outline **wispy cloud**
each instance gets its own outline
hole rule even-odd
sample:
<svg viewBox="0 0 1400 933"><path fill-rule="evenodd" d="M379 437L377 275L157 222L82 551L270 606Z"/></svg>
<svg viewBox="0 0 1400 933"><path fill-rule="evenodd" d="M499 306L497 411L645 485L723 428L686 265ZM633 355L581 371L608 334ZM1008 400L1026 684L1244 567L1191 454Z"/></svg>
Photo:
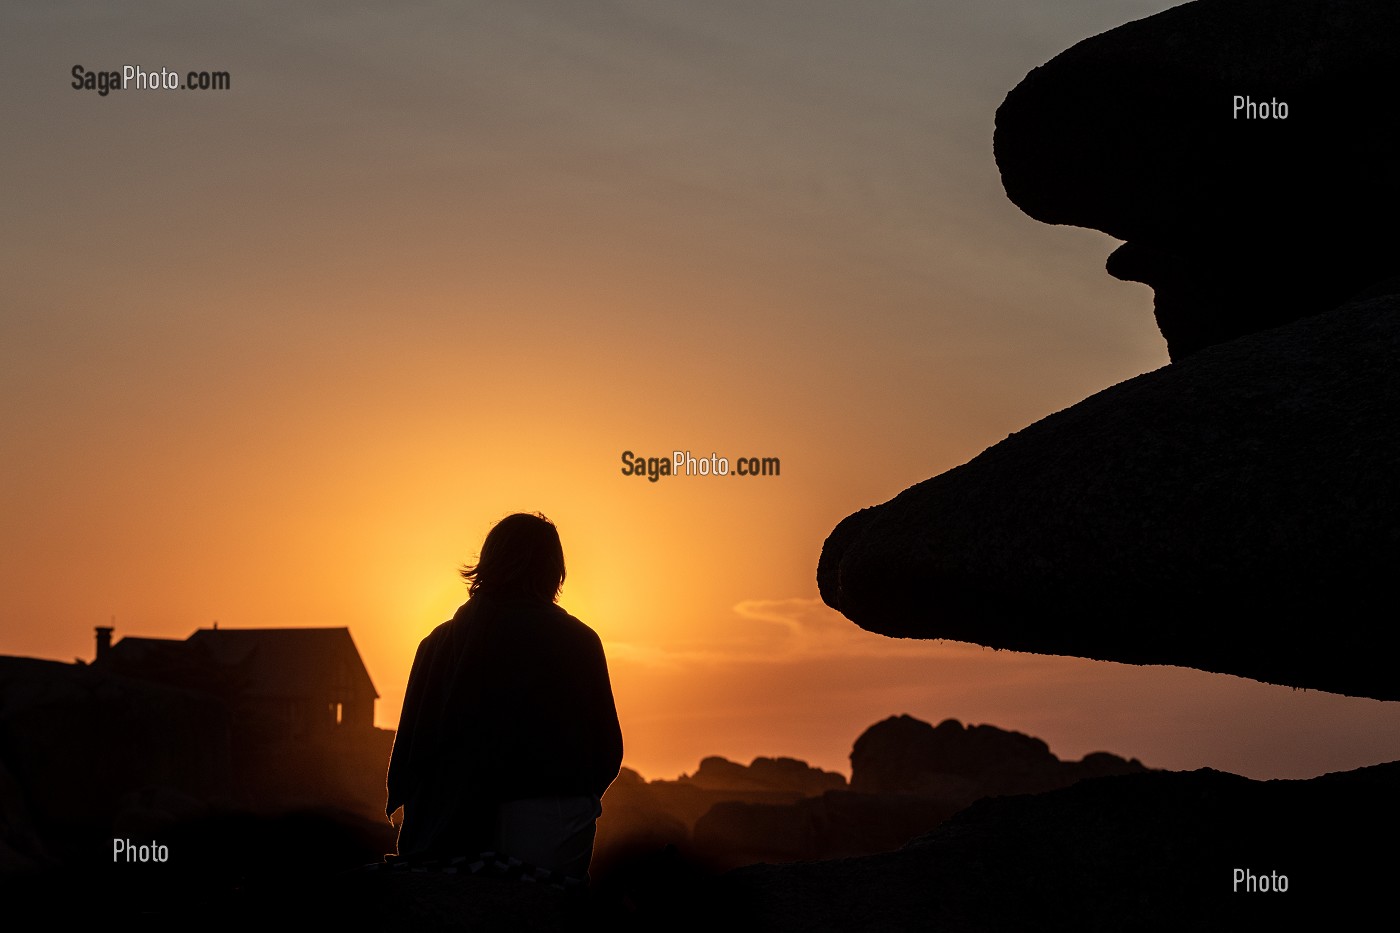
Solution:
<svg viewBox="0 0 1400 933"><path fill-rule="evenodd" d="M693 664L787 664L836 658L935 658L948 659L986 655L987 650L973 645L934 640L891 638L867 632L815 598L744 599L730 608L742 622L741 632L706 640L665 646L648 644L608 642L608 654L615 659L659 667ZM734 626L725 626L722 631L734 633Z"/></svg>

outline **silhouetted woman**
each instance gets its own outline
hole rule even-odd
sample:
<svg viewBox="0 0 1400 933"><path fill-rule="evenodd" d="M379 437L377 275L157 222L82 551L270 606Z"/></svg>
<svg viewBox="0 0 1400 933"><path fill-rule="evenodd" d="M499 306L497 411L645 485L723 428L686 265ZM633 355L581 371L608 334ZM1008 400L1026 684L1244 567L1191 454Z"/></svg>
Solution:
<svg viewBox="0 0 1400 933"><path fill-rule="evenodd" d="M468 602L420 643L411 672L388 774L388 814L404 806L398 849L403 856L436 857L494 851L576 877L586 876L602 794L620 770L622 741L602 645L596 633L554 603L566 575L562 547L555 526L541 515L517 513L503 519L486 535L477 564L461 571L470 584Z"/></svg>

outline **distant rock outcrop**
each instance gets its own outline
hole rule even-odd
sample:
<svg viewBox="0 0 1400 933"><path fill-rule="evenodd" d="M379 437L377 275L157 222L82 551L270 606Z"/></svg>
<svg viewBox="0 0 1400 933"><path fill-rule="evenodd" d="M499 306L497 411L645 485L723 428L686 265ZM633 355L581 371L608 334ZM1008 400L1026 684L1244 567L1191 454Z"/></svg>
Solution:
<svg viewBox="0 0 1400 933"><path fill-rule="evenodd" d="M1045 222L1095 228L1129 242L1110 259L1109 272L1121 278L1146 282L1156 290L1156 316L1174 360L1211 345L1334 307L1372 284L1400 273L1400 232L1374 219L1400 208L1400 143L1392 125L1394 40L1400 33L1400 5L1370 0L1198 0L1125 25L1081 42L1030 73L1008 96L996 115L995 155L1008 196L1028 214Z"/></svg>
<svg viewBox="0 0 1400 933"><path fill-rule="evenodd" d="M592 872L596 875L609 875L619 866L644 855L662 850L669 846L682 846L689 843L692 820L685 820L686 808L676 807L673 802L646 781L634 770L624 767L605 794L602 801L603 813L597 824Z"/></svg>
<svg viewBox="0 0 1400 933"><path fill-rule="evenodd" d="M851 790L834 790L786 804L740 801L718 802L695 823L693 839L696 851L706 854L712 863L733 866L760 861L784 861L864 855L896 848L920 833L928 831L973 802L989 795L1036 793L1065 786L1086 777L1147 771L1139 762L1100 752L1077 762L1060 761L1041 739L987 725L965 727L952 718L935 727L907 715L887 719L868 728L853 744Z"/></svg>
<svg viewBox="0 0 1400 933"><path fill-rule="evenodd" d="M703 758L697 771L692 775L684 775L678 779L678 783L686 783L708 790L737 791L768 791L791 792L807 796L819 795L827 791L845 789L847 782L843 775L813 767L802 761L787 757L774 758L758 757L747 767L717 756Z"/></svg>
<svg viewBox="0 0 1400 933"><path fill-rule="evenodd" d="M852 790L863 793L917 795L967 803L985 796L1040 792L1068 785L1086 777L1147 771L1136 759L1128 760L1101 751L1076 762L1060 760L1041 739L987 725L964 725L955 719L946 719L936 727L904 714L870 726L856 741L852 751Z"/></svg>
<svg viewBox="0 0 1400 933"><path fill-rule="evenodd" d="M714 810L735 806L771 807L785 813L802 800L847 787L844 775L822 770L797 759L759 757L746 766L718 756L705 757L694 774L684 774L674 781L662 780L647 782L633 770L624 768L603 798L603 815L598 823L594 862L596 873L605 874L645 853L670 847L715 866L732 867L745 859L727 837L718 838L696 829ZM749 822L744 822L740 836L748 832Z"/></svg>

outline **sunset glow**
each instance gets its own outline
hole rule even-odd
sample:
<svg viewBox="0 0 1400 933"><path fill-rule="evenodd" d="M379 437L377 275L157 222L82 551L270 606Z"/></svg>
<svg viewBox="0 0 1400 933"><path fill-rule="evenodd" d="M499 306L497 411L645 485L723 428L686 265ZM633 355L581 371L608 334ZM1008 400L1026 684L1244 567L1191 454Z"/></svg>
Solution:
<svg viewBox="0 0 1400 933"><path fill-rule="evenodd" d="M841 518L959 464L1038 418L1167 361L1146 288L1107 277L1108 236L1035 223L1005 200L991 155L992 113L1025 72L1080 37L1172 4L1141 2L1055 6L888 5L854 23L847 4L819 3L780 16L741 5L500 3L342 14L229 3L196 29L166 3L160 30L87 2L6 15L0 40L14 77L0 106L7 124L0 332L4 471L0 653L90 660L97 624L127 635L183 638L199 627L348 626L380 694L376 722L394 727L417 642L467 598L457 571L505 513L540 510L559 526L569 569L560 604L598 631L606 646L630 767L657 778L692 770L703 756L791 755L845 773L851 741L889 714L990 723L1043 737L1062 758L1104 749L1162 768L1214 767L1260 777L1306 776L1395 758L1400 712L1388 705L1183 670L1040 657L867 634L820 603L813 578L822 541ZM69 68L126 61L229 70L229 92L98 94L69 88ZM781 460L780 476L623 476L621 453L668 458L676 451Z"/></svg>

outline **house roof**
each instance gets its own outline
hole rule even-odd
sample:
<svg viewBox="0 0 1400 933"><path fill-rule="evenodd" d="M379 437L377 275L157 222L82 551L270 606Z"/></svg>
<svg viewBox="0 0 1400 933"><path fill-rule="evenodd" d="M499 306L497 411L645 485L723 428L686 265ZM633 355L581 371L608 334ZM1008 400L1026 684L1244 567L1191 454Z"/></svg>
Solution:
<svg viewBox="0 0 1400 933"><path fill-rule="evenodd" d="M188 654L185 642L177 639L134 637L124 637L110 647L110 656L124 663L147 664L155 662L172 662L181 660Z"/></svg>
<svg viewBox="0 0 1400 933"><path fill-rule="evenodd" d="M244 695L252 697L283 697L304 695L308 692L352 694L367 691L375 697L379 697L347 628L219 629L198 629L185 643L221 667L241 669L245 678Z"/></svg>
<svg viewBox="0 0 1400 933"><path fill-rule="evenodd" d="M99 663L116 672L202 690L233 693L246 698L352 697L356 695L379 697L347 628L200 629L184 640L135 637L125 637L113 644Z"/></svg>

